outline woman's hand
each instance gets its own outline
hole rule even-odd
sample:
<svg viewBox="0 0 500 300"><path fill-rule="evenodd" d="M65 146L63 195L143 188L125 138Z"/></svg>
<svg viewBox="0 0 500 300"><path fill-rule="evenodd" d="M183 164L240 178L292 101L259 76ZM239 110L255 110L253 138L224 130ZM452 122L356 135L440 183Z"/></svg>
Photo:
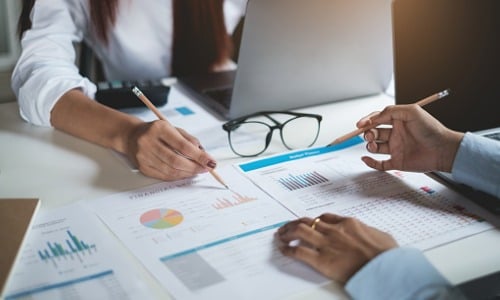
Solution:
<svg viewBox="0 0 500 300"><path fill-rule="evenodd" d="M74 89L65 93L57 102L51 112L51 122L54 127L80 138L124 154L133 162L144 175L164 180L173 180L187 178L216 167L216 161L204 151L198 140L183 130L174 127L167 121L160 120L146 123L136 117L105 106L89 98L78 89Z"/></svg>
<svg viewBox="0 0 500 300"><path fill-rule="evenodd" d="M205 152L197 139L182 129L174 127L167 121L158 120L150 123L139 123L128 138L127 156L138 168L145 175L167 181L191 177L199 173L205 172L216 167L216 163L214 159Z"/></svg>
<svg viewBox="0 0 500 300"><path fill-rule="evenodd" d="M395 240L388 234L366 225L356 219L343 217L332 214L324 214L315 219L303 218L287 223L278 230L277 237L280 243L280 250L285 255L299 260L309 265L327 277L344 284L365 264L379 254L389 249L397 247ZM301 241L293 246L293 241Z"/></svg>
<svg viewBox="0 0 500 300"><path fill-rule="evenodd" d="M425 172L430 171L440 171L451 172L456 153L464 133L455 132L447 128L419 106L415 104L409 105L395 105L386 107L382 112L373 113L361 119L357 124L358 129L371 124L382 125L389 125L393 127L372 129L364 133L368 151L374 153L391 155L388 160L376 160L370 157L363 157L362 160L369 166L375 169L384 171L395 169L405 171Z"/></svg>

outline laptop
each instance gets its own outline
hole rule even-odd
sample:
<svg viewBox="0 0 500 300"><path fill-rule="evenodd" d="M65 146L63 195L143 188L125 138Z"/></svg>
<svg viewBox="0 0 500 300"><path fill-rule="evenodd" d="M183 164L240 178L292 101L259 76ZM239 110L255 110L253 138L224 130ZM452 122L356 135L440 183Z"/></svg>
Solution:
<svg viewBox="0 0 500 300"><path fill-rule="evenodd" d="M240 47L237 70L217 73L206 76L179 78L180 83L191 96L226 118L233 118L263 110L285 110L380 93L384 91L391 79L392 67L391 0L248 0Z"/></svg>
<svg viewBox="0 0 500 300"><path fill-rule="evenodd" d="M444 89L452 89L449 96L423 107L446 126L452 129L464 132L472 132L500 141L500 115L497 107L500 101L500 1L494 0L475 1L471 0L393 0L393 32L395 87L396 104L413 103L417 100ZM471 197L479 204L496 214L500 215L500 201L493 197L473 190L455 182L449 173L436 173L439 179Z"/></svg>
<svg viewBox="0 0 500 300"><path fill-rule="evenodd" d="M486 275L457 285L457 287L462 293L466 299L487 300L494 300L500 298L500 285L498 284L500 281L500 270Z"/></svg>

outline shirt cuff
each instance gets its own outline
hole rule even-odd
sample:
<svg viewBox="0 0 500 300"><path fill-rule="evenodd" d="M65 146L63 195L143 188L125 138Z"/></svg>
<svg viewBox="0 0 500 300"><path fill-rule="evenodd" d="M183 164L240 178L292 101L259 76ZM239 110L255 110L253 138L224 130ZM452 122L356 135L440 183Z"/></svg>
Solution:
<svg viewBox="0 0 500 300"><path fill-rule="evenodd" d="M500 198L500 172L497 171L500 170L500 142L475 134L470 133L466 133L462 140L456 155L452 169L452 175L455 180L459 182Z"/></svg>
<svg viewBox="0 0 500 300"><path fill-rule="evenodd" d="M354 299L371 299L369 300L382 299L386 300L393 299L419 299L449 290L450 285L446 279L436 270L419 250L411 248L394 248L379 255L369 262L354 275L347 283L345 288L349 295Z"/></svg>

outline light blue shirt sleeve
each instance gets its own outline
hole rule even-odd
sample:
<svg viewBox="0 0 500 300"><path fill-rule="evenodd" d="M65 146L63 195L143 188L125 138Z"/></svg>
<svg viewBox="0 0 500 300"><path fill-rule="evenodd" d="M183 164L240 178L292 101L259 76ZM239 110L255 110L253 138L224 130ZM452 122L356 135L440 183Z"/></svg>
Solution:
<svg viewBox="0 0 500 300"><path fill-rule="evenodd" d="M388 300L395 299L399 300L410 299L448 299L450 295L455 294L454 290L446 279L436 270L419 250L412 248L394 248L379 255L369 262L354 275L347 283L345 288L348 293L353 299Z"/></svg>
<svg viewBox="0 0 500 300"><path fill-rule="evenodd" d="M455 180L478 190L482 191L500 198L500 142L478 135L467 132L462 140L456 155L452 169L452 175Z"/></svg>

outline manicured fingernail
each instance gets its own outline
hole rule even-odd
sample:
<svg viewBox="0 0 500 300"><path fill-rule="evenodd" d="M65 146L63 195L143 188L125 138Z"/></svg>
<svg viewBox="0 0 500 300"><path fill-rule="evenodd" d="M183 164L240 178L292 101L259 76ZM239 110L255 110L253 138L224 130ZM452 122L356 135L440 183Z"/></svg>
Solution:
<svg viewBox="0 0 500 300"><path fill-rule="evenodd" d="M217 165L217 163L215 161L211 160L207 163L207 167L210 167L208 168L214 169Z"/></svg>

